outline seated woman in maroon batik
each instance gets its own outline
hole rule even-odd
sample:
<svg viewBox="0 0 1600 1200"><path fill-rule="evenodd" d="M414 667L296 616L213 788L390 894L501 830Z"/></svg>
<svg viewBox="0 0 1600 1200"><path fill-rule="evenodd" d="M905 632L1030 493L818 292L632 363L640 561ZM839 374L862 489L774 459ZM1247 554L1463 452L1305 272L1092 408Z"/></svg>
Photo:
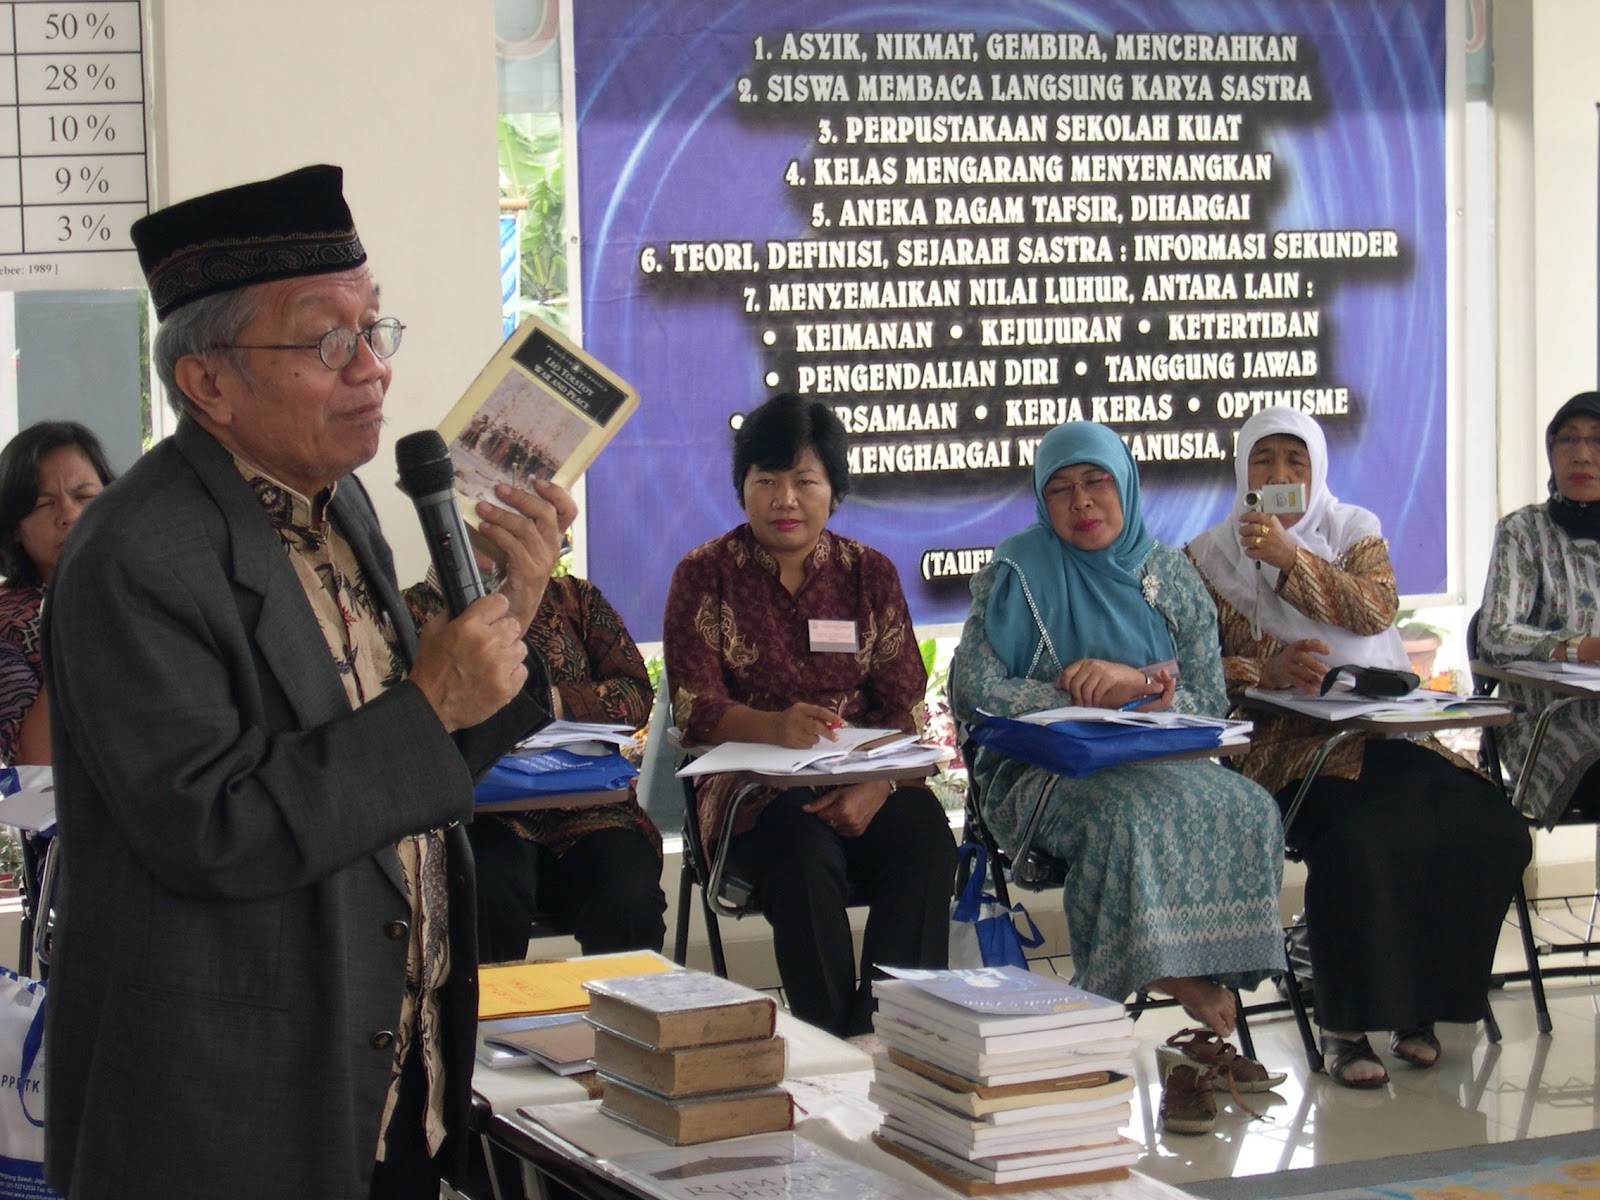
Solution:
<svg viewBox="0 0 1600 1200"><path fill-rule="evenodd" d="M849 487L845 430L827 405L781 394L748 414L735 437L733 480L748 522L688 553L674 571L665 611L664 650L676 720L692 742L764 742L799 748L811 746L842 724L913 730L926 687L926 674L896 570L883 554L825 528ZM805 788L771 791L745 802L737 816L734 849L758 890L760 907L773 929L775 955L789 1008L800 1019L846 1037L871 1031L873 967L943 967L947 958L949 901L956 853L946 816L932 794L922 787L872 782L819 791ZM698 787L697 806L704 839L714 846L724 824L735 780L712 776ZM869 905L858 977L845 905L852 886L865 889Z"/></svg>

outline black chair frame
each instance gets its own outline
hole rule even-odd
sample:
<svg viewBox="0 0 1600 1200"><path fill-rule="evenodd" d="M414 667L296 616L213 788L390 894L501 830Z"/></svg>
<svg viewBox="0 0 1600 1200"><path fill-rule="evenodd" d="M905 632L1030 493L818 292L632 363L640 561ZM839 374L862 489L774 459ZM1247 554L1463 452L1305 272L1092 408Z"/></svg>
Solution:
<svg viewBox="0 0 1600 1200"><path fill-rule="evenodd" d="M1540 958L1575 953L1585 956L1600 951L1600 940L1595 937L1596 915L1600 908L1600 889L1588 897L1590 909L1585 936L1570 940L1546 939L1541 947L1534 933L1535 908L1529 902L1523 880L1519 876L1513 896L1527 969L1501 974L1502 981L1527 981L1532 991L1539 1031L1548 1035L1553 1029L1544 984L1545 977L1586 977L1600 971L1600 964L1544 965ZM1507 793L1508 801L1531 827L1539 824L1524 815L1523 804L1529 772L1526 766L1537 760L1553 717L1570 705L1595 697L1557 697L1540 712L1514 788L1509 788L1497 730L1485 728L1480 747L1480 758L1486 772ZM1470 617L1466 634L1469 660L1478 663L1478 632L1481 610ZM1498 683L1473 671L1474 693L1483 697L1493 694ZM1593 821L1559 821L1563 825L1589 824ZM1553 897L1553 901L1565 903L1578 897Z"/></svg>

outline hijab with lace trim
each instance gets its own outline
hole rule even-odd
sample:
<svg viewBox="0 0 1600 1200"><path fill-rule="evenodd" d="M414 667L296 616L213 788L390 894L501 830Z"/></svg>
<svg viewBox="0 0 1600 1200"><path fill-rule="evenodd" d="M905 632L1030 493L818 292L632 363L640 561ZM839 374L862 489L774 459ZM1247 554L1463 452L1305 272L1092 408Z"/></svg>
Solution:
<svg viewBox="0 0 1600 1200"><path fill-rule="evenodd" d="M1174 657L1173 641L1164 621L1146 600L1137 573L1155 546L1142 520L1137 470L1127 447L1110 428L1086 421L1060 425L1040 439L1033 471L1037 523L1001 542L995 553L997 572L986 610L986 632L992 648L1014 677L1032 677L1036 666L1046 658L1055 672L1083 658L1095 658L1140 667ZM1113 477L1122 508L1123 527L1109 546L1087 552L1070 546L1055 533L1043 495L1044 484L1061 468L1086 463L1100 467Z"/></svg>
<svg viewBox="0 0 1600 1200"><path fill-rule="evenodd" d="M1265 632L1285 644L1312 637L1330 645L1329 665L1374 666L1410 670L1401 636L1393 626L1377 635L1364 635L1308 617L1276 591L1282 574L1275 566L1247 558L1238 532L1240 519L1247 510L1244 497L1249 488L1249 457L1257 442L1272 435L1287 435L1299 440L1306 446L1312 469L1305 514L1284 532L1291 542L1330 563L1362 539L1383 536L1378 518L1366 508L1341 502L1328 490L1327 449L1323 432L1313 419L1294 409L1273 406L1255 414L1240 428L1235 457L1236 491L1229 516L1194 539L1188 547L1202 573L1218 593Z"/></svg>

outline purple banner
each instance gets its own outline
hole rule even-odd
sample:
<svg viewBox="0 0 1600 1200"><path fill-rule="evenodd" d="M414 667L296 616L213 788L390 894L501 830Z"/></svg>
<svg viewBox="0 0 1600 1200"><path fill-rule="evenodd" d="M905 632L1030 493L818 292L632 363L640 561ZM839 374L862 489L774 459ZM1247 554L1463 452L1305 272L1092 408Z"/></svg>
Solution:
<svg viewBox="0 0 1600 1200"><path fill-rule="evenodd" d="M1036 440L1061 419L1103 420L1122 433L1140 464L1147 522L1158 539L1178 546L1228 511L1235 431L1259 406L1290 403L1316 415L1328 433L1333 491L1381 516L1405 594L1446 589L1444 0L1015 0L1007 4L749 0L584 0L573 12L584 346L640 389L641 408L588 473L589 570L642 640L657 638L668 576L684 552L743 520L730 475L730 421L778 390L800 391L833 405L852 432L853 491L832 524L893 557L919 623L961 621L969 576L998 540L1033 521L1029 467Z"/></svg>

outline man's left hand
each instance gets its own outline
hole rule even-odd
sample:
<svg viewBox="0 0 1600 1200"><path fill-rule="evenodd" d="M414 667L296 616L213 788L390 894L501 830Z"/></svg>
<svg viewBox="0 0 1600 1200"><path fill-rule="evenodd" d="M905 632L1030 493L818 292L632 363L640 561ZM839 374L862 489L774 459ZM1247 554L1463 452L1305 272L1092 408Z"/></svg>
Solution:
<svg viewBox="0 0 1600 1200"><path fill-rule="evenodd" d="M502 583L497 591L509 601L507 619L515 620L521 633L525 633L537 610L560 553L563 534L576 516L577 506L565 489L547 481L538 481L532 493L499 483L494 492L506 507L482 501L478 502L479 532L503 552Z"/></svg>
<svg viewBox="0 0 1600 1200"><path fill-rule="evenodd" d="M827 791L812 801L802 806L802 810L816 816L841 837L855 837L862 834L886 801L893 785L887 782L864 782Z"/></svg>

